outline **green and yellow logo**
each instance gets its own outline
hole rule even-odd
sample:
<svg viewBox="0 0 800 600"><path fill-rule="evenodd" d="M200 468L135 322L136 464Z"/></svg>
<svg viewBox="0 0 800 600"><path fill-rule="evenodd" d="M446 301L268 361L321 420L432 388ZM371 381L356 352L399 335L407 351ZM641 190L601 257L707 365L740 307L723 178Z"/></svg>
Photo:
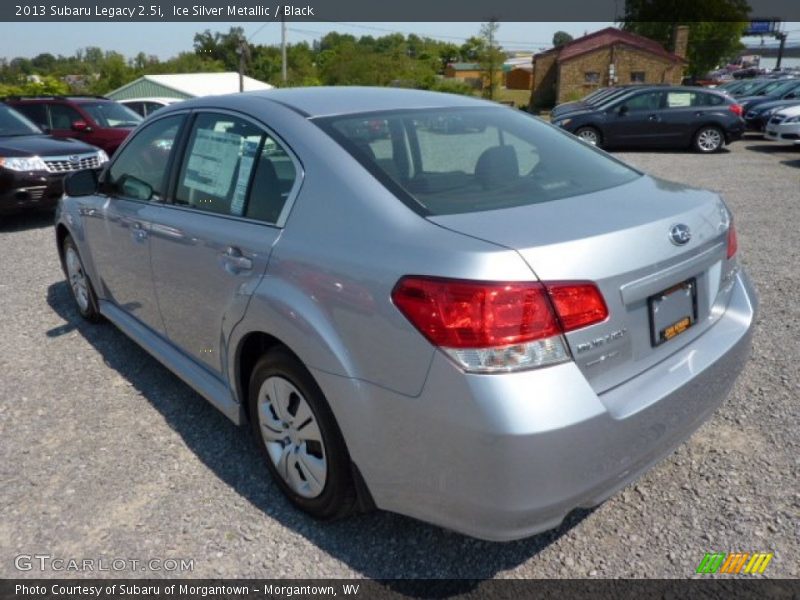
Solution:
<svg viewBox="0 0 800 600"><path fill-rule="evenodd" d="M697 574L711 574L715 573L734 574L751 574L764 573L769 563L773 557L773 553L706 553L696 570Z"/></svg>

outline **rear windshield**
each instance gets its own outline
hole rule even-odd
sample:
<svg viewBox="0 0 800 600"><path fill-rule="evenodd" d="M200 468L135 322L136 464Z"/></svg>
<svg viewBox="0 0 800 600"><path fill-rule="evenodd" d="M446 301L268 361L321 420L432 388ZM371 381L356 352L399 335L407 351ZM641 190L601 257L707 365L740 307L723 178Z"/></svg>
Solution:
<svg viewBox="0 0 800 600"><path fill-rule="evenodd" d="M402 200L423 215L443 215L484 211L547 202L618 186L639 177L639 173L583 142L521 111L502 107L410 110L321 118L315 122L358 160Z"/></svg>

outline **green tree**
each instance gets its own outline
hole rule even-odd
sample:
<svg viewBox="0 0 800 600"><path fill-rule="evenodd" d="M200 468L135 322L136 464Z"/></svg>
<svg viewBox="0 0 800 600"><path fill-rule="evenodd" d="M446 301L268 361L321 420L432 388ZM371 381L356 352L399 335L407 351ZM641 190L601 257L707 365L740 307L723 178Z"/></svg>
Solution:
<svg viewBox="0 0 800 600"><path fill-rule="evenodd" d="M740 39L747 26L750 8L746 0L706 0L699 2L695 0L628 0L622 25L625 29L655 40L671 50L675 28L681 24L689 27L687 58L689 75L701 76L733 57L743 48ZM663 21L663 15L669 15L672 20L668 22Z"/></svg>
<svg viewBox="0 0 800 600"><path fill-rule="evenodd" d="M494 99L496 90L498 86L502 71L502 67L505 60L505 55L500 47L496 44L496 38L499 25L496 20L491 20L481 26L480 33L480 37L483 42L482 48L477 57L480 68L484 76L483 91L483 97L490 99Z"/></svg>
<svg viewBox="0 0 800 600"><path fill-rule="evenodd" d="M559 47L564 45L570 42L574 39L569 33L562 31L557 31L553 36L552 42L554 47Z"/></svg>

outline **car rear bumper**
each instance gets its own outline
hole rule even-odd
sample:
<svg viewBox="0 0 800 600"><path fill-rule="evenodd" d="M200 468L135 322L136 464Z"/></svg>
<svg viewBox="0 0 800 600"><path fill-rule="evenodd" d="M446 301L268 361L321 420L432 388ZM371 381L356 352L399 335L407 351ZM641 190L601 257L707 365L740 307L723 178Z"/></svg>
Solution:
<svg viewBox="0 0 800 600"><path fill-rule="evenodd" d="M36 172L15 172L0 168L0 214L11 214L33 208L40 209L49 209L54 208L63 192L63 175L54 175Z"/></svg>
<svg viewBox="0 0 800 600"><path fill-rule="evenodd" d="M483 539L502 541L522 538L557 526L574 508L595 506L636 478L692 434L724 400L748 358L757 297L743 270L732 279L733 290L727 312L699 338L649 370L599 396L595 394L573 362L511 375L466 375L437 352L421 396L409 398L363 382L313 371L335 412L351 453L378 507L408 515Z"/></svg>
<svg viewBox="0 0 800 600"><path fill-rule="evenodd" d="M762 117L745 118L746 128L749 131L753 131L760 132L764 130L765 122Z"/></svg>

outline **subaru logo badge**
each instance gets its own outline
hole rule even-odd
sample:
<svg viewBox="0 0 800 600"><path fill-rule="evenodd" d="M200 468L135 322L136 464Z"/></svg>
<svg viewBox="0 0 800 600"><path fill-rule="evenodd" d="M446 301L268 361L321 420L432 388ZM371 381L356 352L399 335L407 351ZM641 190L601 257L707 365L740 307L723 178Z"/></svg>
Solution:
<svg viewBox="0 0 800 600"><path fill-rule="evenodd" d="M689 227L684 224L674 224L669 231L669 237L672 243L678 246L684 245L690 241L691 237L691 233Z"/></svg>

